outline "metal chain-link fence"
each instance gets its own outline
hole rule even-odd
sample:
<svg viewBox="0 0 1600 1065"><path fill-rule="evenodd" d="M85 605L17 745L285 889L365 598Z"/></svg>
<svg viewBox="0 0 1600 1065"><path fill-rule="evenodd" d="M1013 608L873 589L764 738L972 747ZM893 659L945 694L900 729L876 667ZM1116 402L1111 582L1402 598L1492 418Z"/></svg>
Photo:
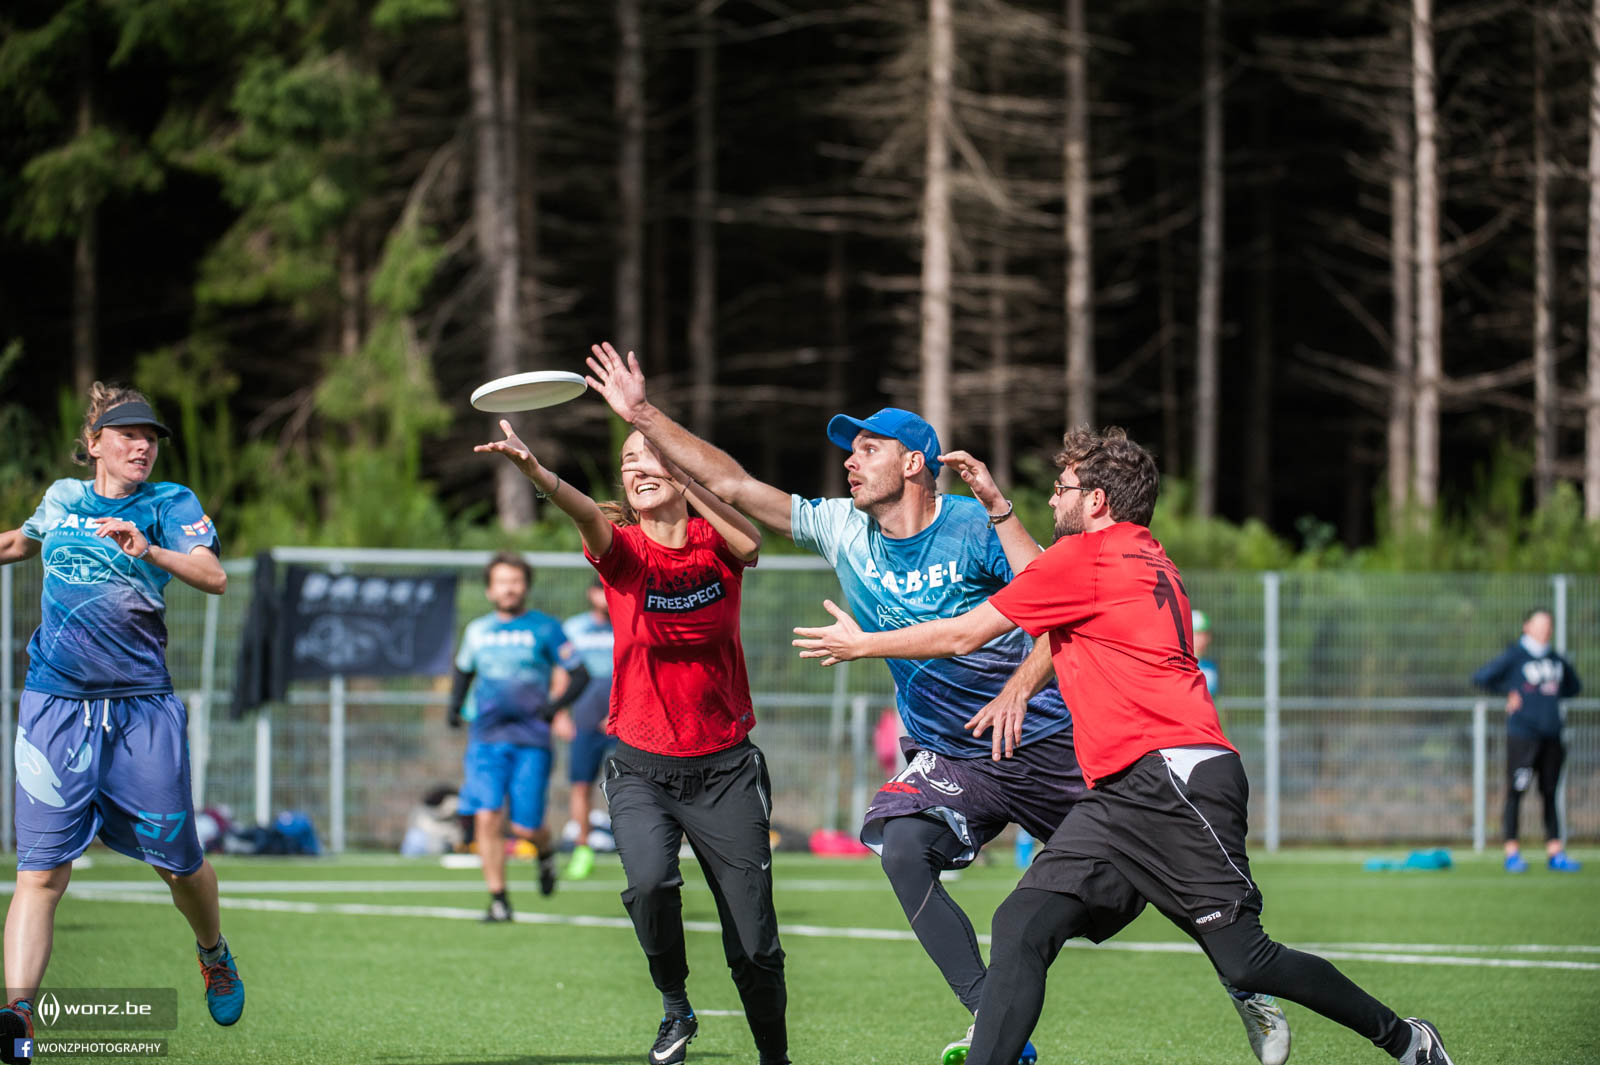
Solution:
<svg viewBox="0 0 1600 1065"><path fill-rule="evenodd" d="M1504 782L1503 702L1472 691L1469 675L1517 636L1527 610L1544 605L1556 614L1556 641L1585 680L1600 687L1600 577L1553 575L1397 575L1353 572L1217 573L1185 573L1190 600L1210 617L1224 728L1243 754L1252 784L1252 835L1261 844L1431 842L1480 845L1497 837ZM232 678L249 597L251 562L230 561L230 592L213 599L175 581L168 586L169 668L190 712L197 806L228 806L237 821L267 820L278 810L303 810L333 847L396 848L413 805L435 785L458 783L465 734L445 727L448 678L383 679L337 678L331 683L294 685L287 701L235 721L230 714ZM826 670L798 658L789 642L794 624L827 621L821 600L839 595L835 577L819 558L776 555L746 573L742 636L759 723L753 737L767 753L775 790L773 820L794 829L854 828L871 792L884 777L873 751L872 730L894 694L882 662L858 662ZM10 840L12 722L26 667L25 645L38 620L41 570L26 564L0 568L0 696L4 696L5 840ZM278 561L389 575L450 570L460 572L458 623L488 611L480 575L488 553L279 549ZM1564 800L1569 838L1600 839L1600 704L1598 687L1569 702ZM536 575L528 605L562 619L582 611L593 570L576 554L532 554ZM552 795L551 819L563 816L558 795ZM562 751L552 780L563 783Z"/></svg>

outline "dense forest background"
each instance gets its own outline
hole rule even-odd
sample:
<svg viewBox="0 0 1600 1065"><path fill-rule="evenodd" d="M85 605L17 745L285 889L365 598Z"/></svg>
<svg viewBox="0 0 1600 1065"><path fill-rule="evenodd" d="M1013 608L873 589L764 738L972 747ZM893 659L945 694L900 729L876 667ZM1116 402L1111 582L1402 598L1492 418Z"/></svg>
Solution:
<svg viewBox="0 0 1600 1065"><path fill-rule="evenodd" d="M565 543L565 523L540 521L526 484L470 450L494 430L466 401L476 383L525 368L579 369L591 341L639 350L657 402L779 486L812 495L842 491L841 458L821 433L829 415L901 404L927 413L946 443L989 459L1041 535L1048 456L1066 424L1122 424L1154 450L1168 478L1158 531L1183 564L1600 569L1600 1L1264 0L961 0L11 0L0 21L0 523L17 525L67 463L86 383L101 377L143 387L177 431L156 474L196 488L235 552L278 543L442 546ZM600 495L612 494L616 426L593 396L516 420L544 458Z"/></svg>

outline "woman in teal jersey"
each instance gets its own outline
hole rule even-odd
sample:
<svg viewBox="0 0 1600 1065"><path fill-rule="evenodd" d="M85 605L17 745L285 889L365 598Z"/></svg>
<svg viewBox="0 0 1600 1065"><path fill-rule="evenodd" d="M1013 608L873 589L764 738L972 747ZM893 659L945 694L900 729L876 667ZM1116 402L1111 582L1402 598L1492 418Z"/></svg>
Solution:
<svg viewBox="0 0 1600 1065"><path fill-rule="evenodd" d="M77 459L92 468L91 480L61 479L50 486L34 515L20 527L0 534L0 565L43 556L44 574L40 624L28 647L30 663L18 711L15 803L18 873L5 927L6 1006L0 1010L0 1061L14 1061L15 1040L32 1037L32 1003L50 958L56 909L70 879L72 863L95 839L156 869L194 932L211 1016L222 1025L237 1022L245 994L220 926L217 878L200 846L194 825L184 706L175 696L165 662L164 588L172 577L213 595L227 587L214 527L191 490L180 485L149 480L162 438L170 435L141 393L94 383Z"/></svg>

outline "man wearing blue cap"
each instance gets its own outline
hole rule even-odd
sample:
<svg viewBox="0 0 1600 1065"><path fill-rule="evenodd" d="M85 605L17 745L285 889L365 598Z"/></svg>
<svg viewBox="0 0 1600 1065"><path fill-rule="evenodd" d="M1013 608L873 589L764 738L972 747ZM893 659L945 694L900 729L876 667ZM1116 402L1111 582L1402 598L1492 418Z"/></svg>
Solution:
<svg viewBox="0 0 1600 1065"><path fill-rule="evenodd" d="M964 452L942 453L934 428L914 412L887 407L862 420L839 414L828 423L827 437L845 451L849 498L804 499L753 478L731 456L688 432L648 402L637 360L605 344L594 346L589 383L628 422L691 477L756 520L826 558L835 570L850 608L864 630L880 631L962 614L987 600L1040 552L981 463ZM861 840L881 855L883 867L920 942L965 1007L975 1014L987 972L970 920L940 884L939 873L969 865L983 845L1014 822L1039 839L1049 838L1072 804L1087 794L1072 743L1072 723L1044 647L1037 654L1021 629L1013 629L970 654L943 660L890 659L900 715L910 736L902 738L908 767L876 792L861 830ZM1109 864L1095 873L1090 938L1098 942L1116 933L1142 911L1145 900ZM1288 1021L1272 999L1235 993L1233 998L1257 1055L1267 1065L1281 1065L1289 1050ZM936 478L946 463L972 487L975 498L938 494ZM945 1048L942 1065L961 1065L970 1046L971 1030ZM983 740L979 717L1004 723ZM1037 1060L1030 1041L1018 1062Z"/></svg>

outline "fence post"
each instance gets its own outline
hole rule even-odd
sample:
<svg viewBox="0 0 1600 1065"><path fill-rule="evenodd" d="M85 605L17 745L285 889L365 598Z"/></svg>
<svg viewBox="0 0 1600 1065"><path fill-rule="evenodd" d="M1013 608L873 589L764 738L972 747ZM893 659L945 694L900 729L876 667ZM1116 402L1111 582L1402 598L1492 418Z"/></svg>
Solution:
<svg viewBox="0 0 1600 1065"><path fill-rule="evenodd" d="M191 785L193 805L197 811L205 807L206 778L209 760L213 694L215 685L215 658L220 609L220 596L207 595L204 621L201 672L201 686L196 725L191 731L191 747L193 751Z"/></svg>
<svg viewBox="0 0 1600 1065"><path fill-rule="evenodd" d="M1552 578L1552 594L1553 646L1557 652L1565 655L1568 645L1568 601L1569 575L1556 573ZM1570 832L1567 814L1567 773L1565 766L1558 779L1557 792L1557 814L1562 831L1563 846Z"/></svg>
<svg viewBox="0 0 1600 1065"><path fill-rule="evenodd" d="M834 686L829 710L828 755L823 824L830 829L839 829L840 802L839 797L842 784L840 763L842 754L848 686L848 672L850 662L846 661L835 667Z"/></svg>
<svg viewBox="0 0 1600 1065"><path fill-rule="evenodd" d="M1280 742L1280 657L1279 600L1281 573L1270 572L1263 574L1264 641L1263 660L1264 720L1263 727L1266 803L1265 841L1268 852L1276 852L1280 846Z"/></svg>
<svg viewBox="0 0 1600 1065"><path fill-rule="evenodd" d="M852 795L852 830L859 827L867 810L869 789L868 763L871 758L870 732L867 717L870 696L859 694L851 699L851 739L853 772Z"/></svg>
<svg viewBox="0 0 1600 1065"><path fill-rule="evenodd" d="M1472 714L1473 788L1473 848L1475 853L1483 853L1486 845L1487 790L1487 701L1479 699L1474 705Z"/></svg>
<svg viewBox="0 0 1600 1065"><path fill-rule="evenodd" d="M255 734L255 815L257 825L266 825L272 822L271 799L271 766L272 732L271 712L268 705L262 705L257 712Z"/></svg>
<svg viewBox="0 0 1600 1065"><path fill-rule="evenodd" d="M346 728L345 676L336 673L330 678L329 767L329 791L330 851L336 854L343 853L345 846L345 805L344 801Z"/></svg>
<svg viewBox="0 0 1600 1065"><path fill-rule="evenodd" d="M14 660L14 585L12 569L8 566L0 569L0 703L4 704L0 713L0 761L3 765L0 776L4 783L0 787L0 840L6 852L12 848L14 786L13 782L14 764Z"/></svg>

